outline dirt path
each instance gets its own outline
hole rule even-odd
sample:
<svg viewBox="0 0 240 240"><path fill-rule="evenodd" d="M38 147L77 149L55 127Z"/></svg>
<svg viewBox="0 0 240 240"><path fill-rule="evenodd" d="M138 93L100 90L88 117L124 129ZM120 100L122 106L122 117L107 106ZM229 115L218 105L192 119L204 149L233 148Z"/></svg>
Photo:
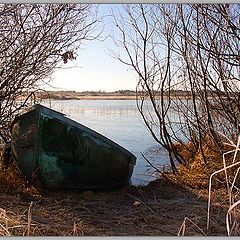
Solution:
<svg viewBox="0 0 240 240"><path fill-rule="evenodd" d="M107 192L95 192L87 191L83 192L71 191L50 192L44 191L39 196L9 190L5 185L0 185L0 222L2 226L0 233L4 235L10 234L11 235L66 236L72 235L85 236L134 236L138 235L145 236L175 236L177 235L185 217L194 222L198 227L194 226L191 222L186 222L186 226L185 235L203 235L197 227L201 228L206 234L207 206L206 191L193 190L181 187L174 183L165 179L161 179L151 183L145 187L126 187L119 190ZM223 198L218 193L213 201L217 205L212 207L211 230L207 235L226 235L225 218L226 210L222 208L218 207L218 201Z"/></svg>

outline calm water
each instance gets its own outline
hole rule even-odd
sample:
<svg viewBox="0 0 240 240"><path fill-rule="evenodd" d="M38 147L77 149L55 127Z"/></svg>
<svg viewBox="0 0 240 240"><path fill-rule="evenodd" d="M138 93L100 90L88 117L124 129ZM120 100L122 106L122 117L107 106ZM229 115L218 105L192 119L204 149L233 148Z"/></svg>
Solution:
<svg viewBox="0 0 240 240"><path fill-rule="evenodd" d="M158 146L145 126L141 117L137 109L135 100L56 100L50 102L46 101L44 105L64 113L69 117L82 124L98 132L116 142L130 151L137 157L137 160L132 177L132 183L135 185L145 185L157 177L154 171L142 156L141 153L151 161L155 166L162 168L161 167L168 164L168 159L166 151Z"/></svg>

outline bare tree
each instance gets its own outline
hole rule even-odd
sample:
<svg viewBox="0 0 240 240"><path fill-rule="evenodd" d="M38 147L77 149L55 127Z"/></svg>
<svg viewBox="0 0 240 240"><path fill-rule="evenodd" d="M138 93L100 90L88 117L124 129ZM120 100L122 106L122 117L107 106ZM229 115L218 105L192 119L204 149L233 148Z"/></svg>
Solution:
<svg viewBox="0 0 240 240"><path fill-rule="evenodd" d="M181 53L183 66L185 66L187 77L187 82L190 87L194 109L194 114L197 124L196 128L200 143L200 149L202 139L206 134L210 135L220 149L218 133L220 131L226 135L231 137L231 133L239 133L239 79L239 62L238 58L239 52L239 30L237 23L239 20L239 5L233 5L224 4L214 5L206 5L200 4L198 5L178 5L179 13L178 35L181 36L181 43L178 50Z"/></svg>
<svg viewBox="0 0 240 240"><path fill-rule="evenodd" d="M119 60L133 68L136 72L139 78L137 86L137 106L148 129L156 141L161 145L168 150L172 170L176 171L174 160L175 159L182 164L184 162L178 152L172 151L174 142L173 136L175 131L172 128L170 121L168 112L170 111L172 104L171 92L174 88L176 83L175 78L178 67L173 65L175 61L173 54L172 47L172 40L175 34L174 24L167 24L164 14L161 14L161 9L155 5L125 5L125 14L114 18L119 35L113 37L115 43L124 49L128 56L128 60L123 59L122 56L115 55ZM172 10L170 6L163 9L170 12Z"/></svg>
<svg viewBox="0 0 240 240"><path fill-rule="evenodd" d="M96 13L92 6L87 4L1 4L0 9L0 71L0 138L6 142L9 140L9 123L14 113L25 105L26 99L19 101L22 93L37 89L42 81L49 81L51 75L55 69L68 61L76 58L76 54L83 40L91 40L97 37L100 32L96 25L97 21Z"/></svg>
<svg viewBox="0 0 240 240"><path fill-rule="evenodd" d="M221 139L219 139L219 131L231 137L232 133L239 133L239 119L240 115L239 100L239 67L240 11L239 4L149 4L141 5L125 5L123 14L114 13L117 33L113 38L116 44L124 49L127 57L114 54L120 61L132 67L139 77L137 89L137 102L139 110L147 127L156 141L169 151L171 167L175 172L174 158L180 163L184 163L185 159L181 156L175 147L177 142L186 145L187 141L194 143L195 148L200 150L204 160L207 164L204 151L205 137L210 136L221 151ZM180 89L184 93L183 97L180 93Z"/></svg>

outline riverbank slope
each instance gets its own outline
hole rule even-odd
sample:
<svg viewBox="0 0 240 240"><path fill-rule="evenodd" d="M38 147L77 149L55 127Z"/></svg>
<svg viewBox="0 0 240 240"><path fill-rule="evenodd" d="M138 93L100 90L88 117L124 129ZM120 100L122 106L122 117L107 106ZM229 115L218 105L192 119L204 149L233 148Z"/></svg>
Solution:
<svg viewBox="0 0 240 240"><path fill-rule="evenodd" d="M194 236L213 235L227 235L225 224L225 219L227 208L224 208L223 201L227 197L224 191L217 189L212 193L211 224L210 231L206 232L207 214L207 198L208 191L205 189L194 189L182 184L170 174L165 174L157 180L146 186L127 186L123 188L112 191L49 191L36 189L23 178L16 168L9 166L1 171L0 186L0 221L1 225L0 230L0 235L23 236L176 236L179 234ZM185 222L185 228L181 232L181 227Z"/></svg>

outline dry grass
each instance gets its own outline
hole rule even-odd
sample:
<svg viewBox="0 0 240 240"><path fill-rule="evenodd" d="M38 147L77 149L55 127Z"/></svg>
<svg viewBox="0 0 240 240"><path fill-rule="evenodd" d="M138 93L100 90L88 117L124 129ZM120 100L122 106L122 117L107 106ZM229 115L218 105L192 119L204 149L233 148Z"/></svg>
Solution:
<svg viewBox="0 0 240 240"><path fill-rule="evenodd" d="M184 180L179 181L179 176L175 176L170 174L163 174L161 178L151 183L145 187L127 187L114 191L107 192L77 191L58 191L58 192L35 189L22 175L15 162L12 162L6 170L2 164L0 191L0 224L0 234L4 236L137 236L171 236L184 235L191 236L212 235L227 235L226 223L225 220L228 209L228 205L224 204L229 200L224 190L211 191L211 227L207 230L208 192L206 189L192 188L192 184L183 184ZM192 181L196 181L192 174Z"/></svg>
<svg viewBox="0 0 240 240"><path fill-rule="evenodd" d="M211 174L210 179L209 186L208 209L208 215L207 228L210 229L211 218L210 214L211 202L211 197L213 177L222 173L224 173L225 177L226 193L228 197L228 210L226 216L226 224L227 232L229 236L234 235L238 236L240 233L239 221L240 219L240 207L239 209L240 201L240 189L238 188L239 178L240 160L238 156L240 149L240 134L238 138L236 145L235 143L229 139L225 144L232 147L233 149L228 151L224 153L222 158L223 164L223 168ZM231 158L230 157L231 161L229 161L229 154Z"/></svg>
<svg viewBox="0 0 240 240"><path fill-rule="evenodd" d="M170 177L175 180L173 181L179 182L187 187L204 189L208 188L208 205L206 227L205 232L194 220L187 218L184 219L180 229L178 235L185 235L187 223L193 226L200 231L203 235L207 234L211 234L212 228L219 221L224 221L227 234L230 236L238 236L240 233L239 223L240 217L240 197L239 180L240 160L239 156L240 144L240 135L238 138L236 143L224 136L221 137L223 139L221 148L225 153L223 154L218 148L213 140L207 135L204 140L203 150L206 162L204 160L201 151L199 150L189 153L188 150L194 148L189 148L189 146L185 146L181 147L177 145L178 150L186 157L189 157L187 166L180 166L178 175ZM227 209L224 217L221 215L213 215L214 210L213 209L214 205L216 207Z"/></svg>
<svg viewBox="0 0 240 240"><path fill-rule="evenodd" d="M203 155L200 148L195 145L191 142L187 144L177 144L175 148L180 153L187 163L186 165L180 165L179 167L177 176L173 176L173 178L177 178L181 183L181 184L189 186L193 188L203 189L208 188L209 184L209 180L212 173L224 167L222 159L223 159L223 152L228 152L228 155L224 158L227 165L231 163L233 156L235 153L234 146L230 144L224 144L222 141L220 144L221 151L213 139L207 134L203 140L203 147L202 145ZM216 178L213 184L215 188L223 188L222 184L225 180L225 173L221 172ZM235 176L236 170L237 172L237 167L230 169L231 176ZM236 153L235 158L240 158L240 153ZM224 139L228 139L225 136ZM205 157L204 160L203 153Z"/></svg>

